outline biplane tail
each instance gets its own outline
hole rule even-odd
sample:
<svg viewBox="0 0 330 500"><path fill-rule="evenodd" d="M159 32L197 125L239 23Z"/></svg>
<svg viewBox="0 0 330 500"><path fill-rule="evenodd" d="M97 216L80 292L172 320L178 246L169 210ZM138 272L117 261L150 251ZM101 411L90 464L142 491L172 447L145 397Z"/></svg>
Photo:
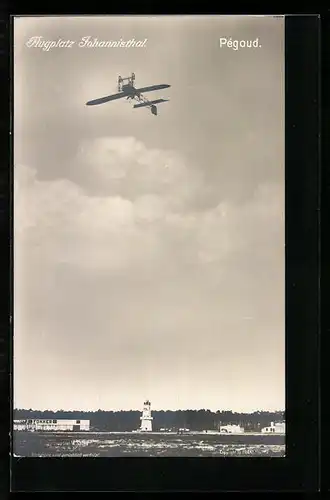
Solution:
<svg viewBox="0 0 330 500"><path fill-rule="evenodd" d="M157 100L148 101L136 104L132 107L137 108L146 107L157 104L164 102L166 102L170 100L168 99L155 99Z"/></svg>
<svg viewBox="0 0 330 500"><path fill-rule="evenodd" d="M152 114L156 116L157 116L157 108L156 104L157 104L170 101L168 100L170 99L158 99L151 101L147 101L140 103L134 105L133 108L150 107L151 111Z"/></svg>

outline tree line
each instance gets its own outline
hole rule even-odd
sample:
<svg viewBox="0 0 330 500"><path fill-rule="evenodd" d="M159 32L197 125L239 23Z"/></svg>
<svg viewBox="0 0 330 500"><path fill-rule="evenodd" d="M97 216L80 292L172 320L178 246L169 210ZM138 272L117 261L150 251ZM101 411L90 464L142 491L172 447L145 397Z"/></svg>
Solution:
<svg viewBox="0 0 330 500"><path fill-rule="evenodd" d="M157 431L161 429L166 429L177 430L181 428L187 428L192 431L213 430L218 429L220 425L236 424L242 426L248 431L257 431L273 422L281 421L285 420L285 411L270 412L264 411L257 411L253 413L237 413L230 411L219 411L213 412L209 410L202 409L200 410L180 410L172 411L170 410L152 411L153 421L153 430ZM91 430L100 431L131 431L139 428L141 412L133 410L125 411L105 411L101 410L93 411L68 411L60 410L56 411L46 410L43 411L30 409L14 409L13 416L13 420L38 419L68 419L81 420L85 419L90 420L90 424Z"/></svg>

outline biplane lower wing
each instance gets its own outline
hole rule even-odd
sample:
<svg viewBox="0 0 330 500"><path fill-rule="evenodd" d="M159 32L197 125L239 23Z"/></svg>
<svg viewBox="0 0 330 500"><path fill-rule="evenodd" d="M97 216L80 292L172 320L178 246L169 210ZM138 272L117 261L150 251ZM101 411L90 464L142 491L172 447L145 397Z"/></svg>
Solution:
<svg viewBox="0 0 330 500"><path fill-rule="evenodd" d="M163 102L167 102L170 100L166 99L155 99L157 100L143 102L138 104L136 104L132 107L137 108L138 108L150 106L158 104Z"/></svg>
<svg viewBox="0 0 330 500"><path fill-rule="evenodd" d="M93 100L87 102L86 105L96 105L105 103L111 101L119 99L123 97L126 97L124 93L121 92L121 93L114 94L109 96L107 96Z"/></svg>
<svg viewBox="0 0 330 500"><path fill-rule="evenodd" d="M136 89L136 90L138 93L142 93L151 91L165 89L165 88L169 88L171 86L168 84L161 84L157 85L154 85L146 87L144 87Z"/></svg>

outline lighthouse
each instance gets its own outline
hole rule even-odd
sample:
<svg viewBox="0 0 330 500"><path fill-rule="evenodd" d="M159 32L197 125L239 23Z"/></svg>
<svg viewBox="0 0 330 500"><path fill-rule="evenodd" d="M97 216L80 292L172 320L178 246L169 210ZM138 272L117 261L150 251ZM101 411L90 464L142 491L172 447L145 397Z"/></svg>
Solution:
<svg viewBox="0 0 330 500"><path fill-rule="evenodd" d="M147 432L152 432L152 422L153 418L151 415L151 404L149 400L145 400L143 407L142 416L140 417L141 421L140 431Z"/></svg>

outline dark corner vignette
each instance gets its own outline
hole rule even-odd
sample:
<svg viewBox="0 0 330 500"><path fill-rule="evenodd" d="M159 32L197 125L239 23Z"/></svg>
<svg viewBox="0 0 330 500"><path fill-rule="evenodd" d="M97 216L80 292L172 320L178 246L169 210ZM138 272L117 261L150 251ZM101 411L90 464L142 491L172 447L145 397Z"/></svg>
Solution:
<svg viewBox="0 0 330 500"><path fill-rule="evenodd" d="M319 114L319 18L315 16L288 16L286 20L286 86L285 106L286 110L286 324L286 395L287 449L285 458L266 459L228 458L163 458L159 459L141 458L82 458L13 458L11 491L207 491L298 491L312 492L318 489L318 353L318 245L319 147L318 140Z"/></svg>

